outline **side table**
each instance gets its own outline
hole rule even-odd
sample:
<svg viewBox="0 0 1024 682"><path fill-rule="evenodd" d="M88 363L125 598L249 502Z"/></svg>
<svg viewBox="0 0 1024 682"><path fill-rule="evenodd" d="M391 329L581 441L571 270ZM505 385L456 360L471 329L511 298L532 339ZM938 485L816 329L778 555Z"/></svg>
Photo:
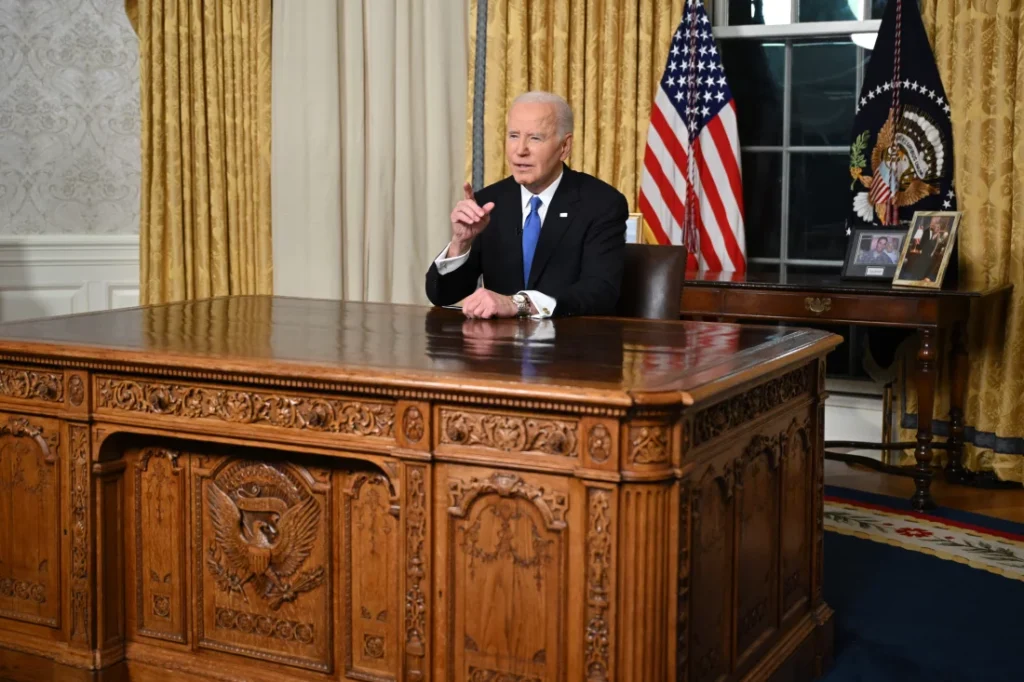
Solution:
<svg viewBox="0 0 1024 682"><path fill-rule="evenodd" d="M975 290L962 285L955 288L936 289L897 287L881 282L843 280L837 275L805 274L745 273L687 272L681 299L681 317L814 323L847 324L915 329L919 340L915 379L918 393L919 413L916 442L883 444L860 442L826 442L826 447L844 446L881 450L900 450L914 447L916 466L909 468L887 465L870 458L832 452L825 453L828 458L864 463L886 472L914 477L915 492L911 499L914 508L920 510L934 508L935 504L930 491L933 449L945 448L949 455L944 474L949 481L964 482L970 479L970 473L963 468L964 408L968 372L967 325L971 303L998 297L1008 298L1013 288L1010 284ZM950 434L947 443L932 443L932 426L937 366L936 337L946 329L952 329Z"/></svg>

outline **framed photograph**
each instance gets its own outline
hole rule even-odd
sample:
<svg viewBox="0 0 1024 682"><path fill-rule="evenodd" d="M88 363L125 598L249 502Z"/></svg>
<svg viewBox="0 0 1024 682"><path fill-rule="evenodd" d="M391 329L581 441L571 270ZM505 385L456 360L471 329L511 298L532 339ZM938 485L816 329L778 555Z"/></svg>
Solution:
<svg viewBox="0 0 1024 682"><path fill-rule="evenodd" d="M893 281L894 285L930 288L940 288L956 241L958 227L962 213L955 211L942 212L931 211L915 213L905 237L901 255Z"/></svg>
<svg viewBox="0 0 1024 682"><path fill-rule="evenodd" d="M854 228L850 237L842 274L843 279L859 279L892 281L895 276L902 248L906 238L906 229L880 228L866 226L859 228Z"/></svg>
<svg viewBox="0 0 1024 682"><path fill-rule="evenodd" d="M643 232L642 228L643 220L641 213L629 213L626 224L626 243L639 244L643 243Z"/></svg>

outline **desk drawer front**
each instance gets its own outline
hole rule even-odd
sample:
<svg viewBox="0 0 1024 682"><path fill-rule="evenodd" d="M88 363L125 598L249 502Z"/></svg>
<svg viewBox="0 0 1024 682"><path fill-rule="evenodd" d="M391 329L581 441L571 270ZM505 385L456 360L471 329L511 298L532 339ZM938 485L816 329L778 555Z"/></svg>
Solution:
<svg viewBox="0 0 1024 682"><path fill-rule="evenodd" d="M933 302L898 297L838 295L810 291L795 292L746 290L684 292L682 314L705 315L717 314L750 318L855 322L900 325L919 318L937 314Z"/></svg>

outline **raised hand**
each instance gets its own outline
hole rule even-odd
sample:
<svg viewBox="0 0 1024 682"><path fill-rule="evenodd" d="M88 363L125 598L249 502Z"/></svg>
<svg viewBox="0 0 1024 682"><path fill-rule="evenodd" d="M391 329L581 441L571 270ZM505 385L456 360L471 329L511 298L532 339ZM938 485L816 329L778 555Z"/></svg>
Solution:
<svg viewBox="0 0 1024 682"><path fill-rule="evenodd" d="M464 198L456 204L451 214L452 230L452 237L447 256L449 258L459 256L468 250L474 238L488 226L490 218L490 214L494 207L494 202L489 202L481 207L476 202L471 184L467 182L464 186Z"/></svg>

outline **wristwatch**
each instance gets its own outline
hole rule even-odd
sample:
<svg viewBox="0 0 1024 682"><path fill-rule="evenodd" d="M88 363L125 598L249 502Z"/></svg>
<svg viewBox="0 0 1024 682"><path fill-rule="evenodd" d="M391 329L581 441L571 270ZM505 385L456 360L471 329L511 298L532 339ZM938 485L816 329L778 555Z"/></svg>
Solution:
<svg viewBox="0 0 1024 682"><path fill-rule="evenodd" d="M528 316L530 313L530 309L531 305L530 300L525 294L517 293L511 296L512 301L517 305L517 315L520 317Z"/></svg>

